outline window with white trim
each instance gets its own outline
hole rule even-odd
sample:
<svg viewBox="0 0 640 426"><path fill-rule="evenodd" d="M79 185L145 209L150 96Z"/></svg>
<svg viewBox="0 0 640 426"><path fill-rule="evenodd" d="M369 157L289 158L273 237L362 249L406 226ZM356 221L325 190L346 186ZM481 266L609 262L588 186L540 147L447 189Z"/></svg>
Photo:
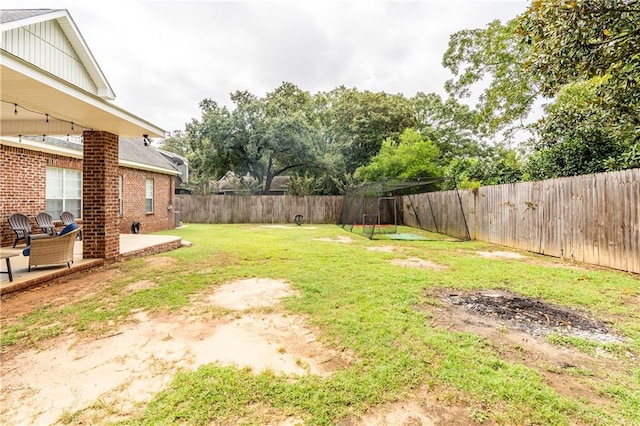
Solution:
<svg viewBox="0 0 640 426"><path fill-rule="evenodd" d="M80 170L55 167L46 167L46 212L54 218L59 218L62 212L68 211L78 218L82 218L82 171Z"/></svg>
<svg viewBox="0 0 640 426"><path fill-rule="evenodd" d="M150 178L146 179L146 190L145 205L145 209L146 213L153 213L154 211L154 180Z"/></svg>
<svg viewBox="0 0 640 426"><path fill-rule="evenodd" d="M124 213L123 208L123 175L119 175L118 178L118 201L119 217L123 217Z"/></svg>

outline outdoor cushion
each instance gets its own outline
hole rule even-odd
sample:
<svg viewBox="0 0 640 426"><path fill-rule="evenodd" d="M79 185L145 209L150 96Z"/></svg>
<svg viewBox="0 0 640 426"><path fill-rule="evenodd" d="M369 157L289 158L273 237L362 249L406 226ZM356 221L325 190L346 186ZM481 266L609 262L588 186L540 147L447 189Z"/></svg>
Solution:
<svg viewBox="0 0 640 426"><path fill-rule="evenodd" d="M74 222L72 222L65 226L58 234L58 236L61 236L66 234L74 230L78 229L78 225Z"/></svg>
<svg viewBox="0 0 640 426"><path fill-rule="evenodd" d="M62 236L77 229L78 229L78 225L74 222L73 222L64 227L57 235ZM23 250L22 254L25 256L29 256L30 252L30 246L28 246Z"/></svg>

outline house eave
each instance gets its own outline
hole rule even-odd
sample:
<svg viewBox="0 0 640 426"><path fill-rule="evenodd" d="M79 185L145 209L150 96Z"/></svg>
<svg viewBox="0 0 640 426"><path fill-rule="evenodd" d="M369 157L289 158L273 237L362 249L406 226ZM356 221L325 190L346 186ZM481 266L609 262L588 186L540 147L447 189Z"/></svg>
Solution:
<svg viewBox="0 0 640 426"><path fill-rule="evenodd" d="M5 51L0 49L0 93L2 101L2 109L0 135L7 136L52 134L79 134L84 130L94 130L107 131L120 136L131 137L141 137L145 134L151 137L165 137L166 131L97 96L82 90L60 78L43 71L39 68ZM24 109L19 109L16 115L14 103L37 113L31 113ZM49 114L50 120L45 120L45 114Z"/></svg>
<svg viewBox="0 0 640 426"><path fill-rule="evenodd" d="M115 94L113 90L88 46L81 34L69 12L65 9L57 9L46 13L22 19L18 19L0 25L2 32L42 22L56 20L60 27L80 58L80 60L91 77L97 88L97 95L106 100L115 100Z"/></svg>
<svg viewBox="0 0 640 426"><path fill-rule="evenodd" d="M36 141L23 139L12 137L2 137L0 140L0 145L8 146L46 153L79 159L83 159L83 154L82 152L71 149L53 146L46 143L40 143Z"/></svg>
<svg viewBox="0 0 640 426"><path fill-rule="evenodd" d="M145 164L124 160L119 160L119 165L123 167L133 168L134 169L147 171L176 176L181 174L176 170L172 170L151 165Z"/></svg>

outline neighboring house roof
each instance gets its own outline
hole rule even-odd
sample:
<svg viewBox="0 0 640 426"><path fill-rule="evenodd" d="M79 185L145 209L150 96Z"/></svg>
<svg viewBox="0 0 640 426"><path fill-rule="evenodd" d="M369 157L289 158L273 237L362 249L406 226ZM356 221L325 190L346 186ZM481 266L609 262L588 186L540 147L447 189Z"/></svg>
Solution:
<svg viewBox="0 0 640 426"><path fill-rule="evenodd" d="M146 168L140 166L146 166L147 170L157 171L155 169L171 170L174 175L180 174L179 170L175 167L173 163L152 146L146 146L142 139L132 138L121 138L119 140L119 159L121 165L129 165L136 168Z"/></svg>
<svg viewBox="0 0 640 426"><path fill-rule="evenodd" d="M119 138L119 165L127 167L142 170L146 170L165 174L176 175L180 175L180 171L154 147L145 145L143 139L129 138ZM1 138L0 142L7 145L64 156L81 159L83 155L83 145L80 143L47 136L42 137L28 136L22 136L18 141L13 138Z"/></svg>
<svg viewBox="0 0 640 426"><path fill-rule="evenodd" d="M274 177L271 184L271 191L287 191L287 185L289 184L291 177L287 175L284 176L281 175Z"/></svg>
<svg viewBox="0 0 640 426"><path fill-rule="evenodd" d="M185 157L170 151L165 150L161 149L156 150L170 161L171 161L176 169L180 171L181 175L182 183L188 182L189 178L189 171L188 162Z"/></svg>
<svg viewBox="0 0 640 426"><path fill-rule="evenodd" d="M2 101L0 135L12 136L23 134L49 134L54 135L79 134L84 130L102 130L121 136L140 137L145 134L155 137L164 137L166 131L109 102L115 98L114 92L67 10L63 9L32 9L0 10L0 92ZM43 120L47 113L53 120Z"/></svg>
<svg viewBox="0 0 640 426"><path fill-rule="evenodd" d="M233 192L237 192L237 185L240 178L232 171L228 171L218 182L218 191L222 193ZM270 192L287 192L287 185L290 180L290 176L277 176L273 178L271 185ZM256 182L255 178L249 175L247 175L242 178L246 181Z"/></svg>

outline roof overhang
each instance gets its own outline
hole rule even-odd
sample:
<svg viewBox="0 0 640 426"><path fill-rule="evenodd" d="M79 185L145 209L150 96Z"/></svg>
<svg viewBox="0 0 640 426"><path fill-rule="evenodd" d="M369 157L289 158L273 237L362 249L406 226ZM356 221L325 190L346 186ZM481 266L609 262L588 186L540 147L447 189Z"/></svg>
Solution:
<svg viewBox="0 0 640 426"><path fill-rule="evenodd" d="M5 145L35 151L47 153L72 158L83 159L83 155L82 151L56 146L46 143L30 139L15 138L15 137L0 136L0 145ZM181 172L177 170L138 162L119 159L118 163L120 166L139 170L143 170L173 176L182 176Z"/></svg>
<svg viewBox="0 0 640 426"><path fill-rule="evenodd" d="M135 169L142 170L175 176L181 175L181 173L175 169L171 170L169 169L151 165L125 160L119 160L119 165L125 167L133 168Z"/></svg>
<svg viewBox="0 0 640 426"><path fill-rule="evenodd" d="M26 62L0 48L0 96L2 100L1 112L0 135L6 136L27 135L50 135L81 134L83 130L105 131L124 137L141 137L145 134L152 138L156 137L165 138L165 130L148 122L101 98L82 90L75 86Z"/></svg>
<svg viewBox="0 0 640 426"><path fill-rule="evenodd" d="M35 151L58 155L71 158L82 159L83 155L82 151L50 145L46 143L33 140L11 137L0 137L0 145L4 145Z"/></svg>

